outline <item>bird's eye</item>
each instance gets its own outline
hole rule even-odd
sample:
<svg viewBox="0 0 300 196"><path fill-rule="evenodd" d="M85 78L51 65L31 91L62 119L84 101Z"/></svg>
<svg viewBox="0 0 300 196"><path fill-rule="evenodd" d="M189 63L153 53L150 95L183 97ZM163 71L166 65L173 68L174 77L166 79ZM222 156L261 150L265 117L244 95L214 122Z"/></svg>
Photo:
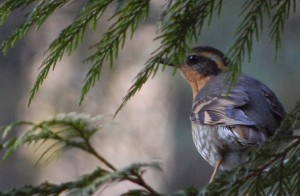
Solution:
<svg viewBox="0 0 300 196"><path fill-rule="evenodd" d="M188 63L193 64L199 63L198 62L199 59L197 55L189 55L187 61Z"/></svg>

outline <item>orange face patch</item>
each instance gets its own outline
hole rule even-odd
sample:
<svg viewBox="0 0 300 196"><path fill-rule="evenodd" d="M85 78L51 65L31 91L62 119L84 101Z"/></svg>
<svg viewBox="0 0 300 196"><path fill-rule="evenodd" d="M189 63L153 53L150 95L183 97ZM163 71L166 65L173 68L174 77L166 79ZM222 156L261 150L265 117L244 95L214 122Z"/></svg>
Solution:
<svg viewBox="0 0 300 196"><path fill-rule="evenodd" d="M187 81L190 85L192 89L193 97L195 97L198 93L206 84L209 80L210 80L211 76L205 76L199 73L194 69L190 66L186 64L183 64L180 68L181 72L183 76Z"/></svg>

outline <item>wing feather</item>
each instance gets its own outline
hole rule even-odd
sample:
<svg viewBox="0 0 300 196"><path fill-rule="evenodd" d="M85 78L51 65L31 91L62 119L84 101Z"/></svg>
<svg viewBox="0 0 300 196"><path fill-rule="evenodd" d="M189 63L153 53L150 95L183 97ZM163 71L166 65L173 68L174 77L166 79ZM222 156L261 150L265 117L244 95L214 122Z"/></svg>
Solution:
<svg viewBox="0 0 300 196"><path fill-rule="evenodd" d="M248 95L244 90L237 89L228 93L224 93L219 96L207 96L195 102L192 109L191 120L200 123L210 125L223 125L227 126L234 125L255 125L256 123L245 114L241 108L249 103L249 99Z"/></svg>
<svg viewBox="0 0 300 196"><path fill-rule="evenodd" d="M286 114L282 105L278 100L275 94L266 86L262 84L261 86L261 90L269 105L270 110L278 117L282 120L285 116L285 114Z"/></svg>

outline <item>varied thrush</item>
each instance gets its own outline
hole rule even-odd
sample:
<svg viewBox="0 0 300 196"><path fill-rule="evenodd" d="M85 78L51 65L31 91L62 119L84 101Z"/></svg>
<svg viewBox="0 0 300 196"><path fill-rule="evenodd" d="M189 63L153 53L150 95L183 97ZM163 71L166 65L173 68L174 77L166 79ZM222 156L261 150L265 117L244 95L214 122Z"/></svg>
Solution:
<svg viewBox="0 0 300 196"><path fill-rule="evenodd" d="M229 62L222 52L212 47L194 47L192 54L188 55L186 62L182 64L179 68L183 76L188 82L192 88L193 102L190 118L192 125L192 133L194 142L197 149L204 159L210 163L215 169L211 177L210 182L213 180L219 169L230 169L240 164L246 159L248 152L251 148L264 141L275 133L285 115L284 108L274 93L263 83L243 73L239 77L235 85L231 88L227 81L228 73L226 70ZM175 66L171 63L170 66Z"/></svg>

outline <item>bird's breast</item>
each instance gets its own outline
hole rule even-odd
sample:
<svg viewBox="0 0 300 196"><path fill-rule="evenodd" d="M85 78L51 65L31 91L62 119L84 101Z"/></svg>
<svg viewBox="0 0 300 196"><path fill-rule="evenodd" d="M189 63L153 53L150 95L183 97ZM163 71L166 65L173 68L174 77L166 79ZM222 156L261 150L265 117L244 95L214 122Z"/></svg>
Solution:
<svg viewBox="0 0 300 196"><path fill-rule="evenodd" d="M223 159L222 166L221 164L221 169L230 169L242 163L245 159L247 154L250 147L248 146L243 146L239 144L236 140L233 135L226 134L226 127L217 125L211 126L213 125L203 125L193 122L192 123L192 130L193 140L198 151L206 161L213 166L216 166L219 160Z"/></svg>

